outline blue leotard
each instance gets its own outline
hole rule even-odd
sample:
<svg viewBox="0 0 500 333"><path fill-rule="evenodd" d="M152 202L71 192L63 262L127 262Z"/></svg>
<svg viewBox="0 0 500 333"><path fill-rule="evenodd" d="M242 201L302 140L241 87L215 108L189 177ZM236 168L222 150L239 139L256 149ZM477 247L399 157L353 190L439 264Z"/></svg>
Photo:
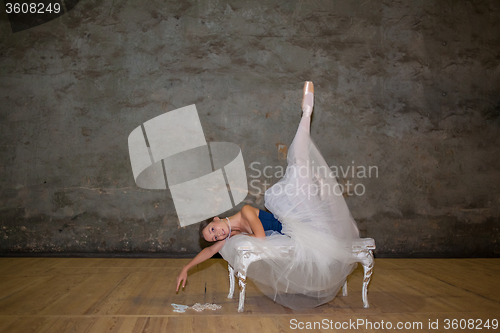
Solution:
<svg viewBox="0 0 500 333"><path fill-rule="evenodd" d="M264 228L264 231L276 231L280 233L281 233L282 229L282 225L280 221L275 218L274 215L268 212L261 210L259 210L259 214L258 216Z"/></svg>

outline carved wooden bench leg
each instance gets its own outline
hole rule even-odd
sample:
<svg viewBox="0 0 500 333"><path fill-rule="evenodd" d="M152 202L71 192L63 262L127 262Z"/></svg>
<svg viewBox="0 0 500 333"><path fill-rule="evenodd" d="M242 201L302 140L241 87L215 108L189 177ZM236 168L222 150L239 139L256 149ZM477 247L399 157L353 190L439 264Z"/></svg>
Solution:
<svg viewBox="0 0 500 333"><path fill-rule="evenodd" d="M364 276L363 285L362 296L364 307L365 308L369 308L369 305L367 295L367 291L368 285L371 279L371 276L373 272L374 260L373 253L370 249L369 251L364 251L366 256L366 257L362 262L362 263L364 270Z"/></svg>
<svg viewBox="0 0 500 333"><path fill-rule="evenodd" d="M239 301L238 312L243 312L244 310L245 293L246 289L246 276L238 271L237 276L240 289ZM234 269L228 264L229 275L230 283L230 288L228 296L228 298L233 298L234 294L235 286L235 278Z"/></svg>
<svg viewBox="0 0 500 333"><path fill-rule="evenodd" d="M244 310L245 293L246 289L246 276L238 272L238 276L240 291L239 301L238 312L243 312Z"/></svg>
<svg viewBox="0 0 500 333"><path fill-rule="evenodd" d="M343 285L342 290L342 296L348 296L347 284L347 280L346 280Z"/></svg>
<svg viewBox="0 0 500 333"><path fill-rule="evenodd" d="M235 283L234 270L228 263L229 277L230 283L230 287L229 291L228 298L233 298L235 286Z"/></svg>

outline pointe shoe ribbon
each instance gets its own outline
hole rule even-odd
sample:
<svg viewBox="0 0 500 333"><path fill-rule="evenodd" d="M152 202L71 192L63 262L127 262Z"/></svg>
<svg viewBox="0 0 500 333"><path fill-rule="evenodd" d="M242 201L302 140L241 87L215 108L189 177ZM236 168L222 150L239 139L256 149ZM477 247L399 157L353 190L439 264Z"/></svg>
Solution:
<svg viewBox="0 0 500 333"><path fill-rule="evenodd" d="M304 114L308 116L312 114L312 111L314 103L314 87L312 82L310 81L306 81L304 85L303 93L302 110Z"/></svg>

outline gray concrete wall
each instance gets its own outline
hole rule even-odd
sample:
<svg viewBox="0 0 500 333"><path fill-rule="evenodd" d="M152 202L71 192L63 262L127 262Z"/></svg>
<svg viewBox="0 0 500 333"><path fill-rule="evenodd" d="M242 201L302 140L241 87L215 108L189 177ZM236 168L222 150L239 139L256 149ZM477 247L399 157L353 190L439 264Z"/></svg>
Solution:
<svg viewBox="0 0 500 333"><path fill-rule="evenodd" d="M197 225L180 228L170 192L140 189L135 185L128 155L127 137L134 128L159 114L195 103L208 141L231 141L241 146L249 178L257 174L249 167L253 161L276 168L286 165L285 154L300 119L301 88L305 80L315 81L316 101L311 134L331 166L377 166L378 177L339 176L342 183L363 184L366 193L345 197L363 236L375 238L380 256L499 256L500 182L500 3L496 1L385 1L379 0L341 1L325 0L297 1L101 1L83 0L64 16L28 30L12 33L5 13L0 23L0 253L155 253L179 255L198 252ZM263 208L263 197L253 188L244 202ZM276 175L258 178L261 184L277 182Z"/></svg>

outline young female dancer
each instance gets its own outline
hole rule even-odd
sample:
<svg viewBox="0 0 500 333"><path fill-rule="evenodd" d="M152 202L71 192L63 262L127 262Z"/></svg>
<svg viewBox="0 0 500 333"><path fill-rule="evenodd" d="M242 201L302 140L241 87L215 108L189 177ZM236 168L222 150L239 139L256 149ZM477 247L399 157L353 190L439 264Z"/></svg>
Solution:
<svg viewBox="0 0 500 333"><path fill-rule="evenodd" d="M183 288L186 282L188 269L211 257L217 252L238 272L238 262L234 249L243 243L248 244L261 253L265 253L260 261L253 264L247 274L263 292L280 304L295 309L310 308L327 302L334 298L347 276L355 268L355 261L351 253L353 239L359 238L359 232L342 195L335 177L329 171L329 167L310 138L310 124L313 105L313 82L305 82L302 106L303 114L295 137L288 150L287 161L288 165L285 176L265 192L265 205L273 214L266 213L246 204L239 213L225 219L215 218L200 225L200 236L215 244L204 249L183 268L177 279L177 291L182 281ZM277 231L266 237L265 229ZM283 255L283 246L293 250Z"/></svg>
<svg viewBox="0 0 500 333"><path fill-rule="evenodd" d="M245 205L239 212L232 216L221 220L218 216L200 223L200 237L205 239L207 242L215 244L205 248L183 268L177 279L177 292L182 281L182 286L184 289L187 278L187 273L190 268L210 258L216 253L220 251L224 245L227 238L240 234L258 238L266 236L266 231L275 231L280 233L282 229L281 223L271 214L265 211L253 207L249 205Z"/></svg>

